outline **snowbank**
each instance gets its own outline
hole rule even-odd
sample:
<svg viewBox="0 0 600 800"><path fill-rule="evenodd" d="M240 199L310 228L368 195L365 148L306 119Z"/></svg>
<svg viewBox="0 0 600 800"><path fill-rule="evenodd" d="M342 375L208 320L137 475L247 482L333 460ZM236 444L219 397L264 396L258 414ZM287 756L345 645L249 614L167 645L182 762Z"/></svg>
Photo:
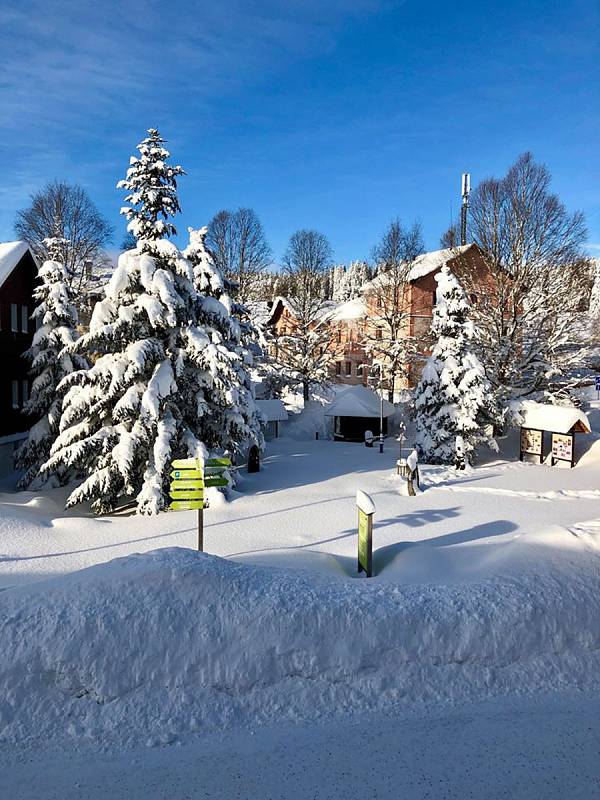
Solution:
<svg viewBox="0 0 600 800"><path fill-rule="evenodd" d="M172 548L120 559L54 580L4 591L0 619L0 738L3 748L57 746L68 738L70 748L170 743L186 733L279 720L307 720L344 712L367 712L431 699L457 701L513 692L596 687L600 673L600 596L597 573L586 569L567 582L547 573L527 579L500 579L463 586L405 586L368 581L319 581L295 571L246 566L184 549Z"/></svg>
<svg viewBox="0 0 600 800"><path fill-rule="evenodd" d="M285 438L300 440L314 440L316 432L319 434L319 438L324 439L331 435L331 426L326 422L324 412L324 407L322 402L318 400L313 400L304 402L304 407L298 412L289 414L287 420L281 424L280 435Z"/></svg>

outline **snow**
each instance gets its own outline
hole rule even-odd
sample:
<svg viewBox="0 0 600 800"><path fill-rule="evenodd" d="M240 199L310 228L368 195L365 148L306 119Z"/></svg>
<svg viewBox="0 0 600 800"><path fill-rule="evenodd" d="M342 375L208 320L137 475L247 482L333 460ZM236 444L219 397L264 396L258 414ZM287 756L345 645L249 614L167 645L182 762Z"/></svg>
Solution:
<svg viewBox="0 0 600 800"><path fill-rule="evenodd" d="M600 713L600 699L588 693L555 698L506 700L462 705L457 709L391 717L370 713L354 718L313 725L274 725L255 730L209 735L187 742L178 738L166 745L91 760L87 755L49 758L12 764L0 779L5 796L24 800L40 800L40 775L50 797L62 800L105 800L109 786L111 800L146 800L150 798L228 800L235 798L295 800L332 798L394 800L423 800L427 798L476 800L505 797L514 800L590 800L598 780L598 749L597 720Z"/></svg>
<svg viewBox="0 0 600 800"><path fill-rule="evenodd" d="M356 493L356 505L366 514L374 514L376 509L373 501L371 497L366 493L359 489Z"/></svg>
<svg viewBox="0 0 600 800"><path fill-rule="evenodd" d="M276 399L255 400L256 405L266 422L281 421L288 421L288 413L282 400Z"/></svg>
<svg viewBox="0 0 600 800"><path fill-rule="evenodd" d="M571 432L577 425L579 431L582 427L588 434L591 430L590 423L585 413L574 407L568 407L537 403L532 401L520 401L512 404L511 412L522 427L548 431L564 434Z"/></svg>
<svg viewBox="0 0 600 800"><path fill-rule="evenodd" d="M447 248L424 253L416 257L413 262L407 277L409 281L414 281L442 268L452 259L465 253L475 245L472 244L451 248ZM383 272L378 275L363 287L364 291L368 293L372 289L383 284L392 279Z"/></svg>
<svg viewBox="0 0 600 800"><path fill-rule="evenodd" d="M325 416L370 417L379 418L381 407L380 397L367 387L357 385L350 386L339 392L333 402L326 407L324 412ZM394 406L386 400L383 400L383 417L391 417L394 413Z"/></svg>
<svg viewBox="0 0 600 800"><path fill-rule="evenodd" d="M430 251L419 256L415 260L409 274L409 280L413 281L425 276L446 265L448 261L467 252L474 245L470 244L457 247Z"/></svg>
<svg viewBox="0 0 600 800"><path fill-rule="evenodd" d="M327 314L327 320L331 322L344 321L354 321L365 317L367 312L365 300L361 298L354 298L337 306L335 309Z"/></svg>
<svg viewBox="0 0 600 800"><path fill-rule="evenodd" d="M358 775L372 777L384 797L426 797L458 796L591 797L598 778L596 754L600 650L600 544L600 432L576 440L578 465L570 471L518 462L518 432L503 440L501 455L459 473L448 467L420 465L423 493L411 498L401 496L394 463L411 452L411 430L403 453L389 440L383 454L356 444L286 439L271 443L260 474L241 474L228 503L215 491L205 515L205 554L195 552L196 513L166 513L146 520L126 512L96 519L82 510L61 510L68 489L1 494L0 732L6 796L19 782L25 797L39 797L32 774L43 774L57 797L97 797L114 764L119 776L114 797L193 796L196 788L207 796L326 796L329 778L315 779L320 763L336 772L330 795L340 796L342 775L354 784L347 796L365 796ZM376 506L373 535L373 579L356 575L356 491L368 493ZM361 769L347 755L361 750ZM377 783L378 765L387 770L385 782ZM600 403L588 417L600 422Z"/></svg>
<svg viewBox="0 0 600 800"><path fill-rule="evenodd" d="M3 285L21 259L29 249L28 243L22 239L17 241L0 243L0 287Z"/></svg>

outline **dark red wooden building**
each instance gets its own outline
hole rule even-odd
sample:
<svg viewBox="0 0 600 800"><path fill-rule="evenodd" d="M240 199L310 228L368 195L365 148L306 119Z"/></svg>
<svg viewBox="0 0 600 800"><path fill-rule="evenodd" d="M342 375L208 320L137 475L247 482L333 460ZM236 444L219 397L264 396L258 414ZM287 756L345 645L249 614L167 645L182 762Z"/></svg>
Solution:
<svg viewBox="0 0 600 800"><path fill-rule="evenodd" d="M0 437L25 431L30 427L30 420L22 413L22 409L29 396L30 382L28 376L28 364L23 357L23 352L30 347L36 323L30 318L34 308L33 291L36 283L37 265L28 244L23 241L0 243Z"/></svg>

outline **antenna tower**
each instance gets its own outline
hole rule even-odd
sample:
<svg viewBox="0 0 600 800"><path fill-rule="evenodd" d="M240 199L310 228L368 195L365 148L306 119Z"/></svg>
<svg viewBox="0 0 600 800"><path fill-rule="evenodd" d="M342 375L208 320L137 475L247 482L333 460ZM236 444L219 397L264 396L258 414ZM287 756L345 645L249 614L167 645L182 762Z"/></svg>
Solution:
<svg viewBox="0 0 600 800"><path fill-rule="evenodd" d="M469 204L469 196L471 188L470 185L470 174L465 172L462 176L462 183L461 187L462 191L461 221L460 226L460 241L461 245L467 245L467 216Z"/></svg>

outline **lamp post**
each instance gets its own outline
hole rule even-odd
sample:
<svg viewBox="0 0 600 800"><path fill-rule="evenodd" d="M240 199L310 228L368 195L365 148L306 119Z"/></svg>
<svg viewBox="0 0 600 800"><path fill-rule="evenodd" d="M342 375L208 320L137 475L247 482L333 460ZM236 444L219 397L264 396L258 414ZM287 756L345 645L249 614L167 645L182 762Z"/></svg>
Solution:
<svg viewBox="0 0 600 800"><path fill-rule="evenodd" d="M379 444L379 451L381 455L383 452L384 437L383 436L383 387L380 382L380 421Z"/></svg>

